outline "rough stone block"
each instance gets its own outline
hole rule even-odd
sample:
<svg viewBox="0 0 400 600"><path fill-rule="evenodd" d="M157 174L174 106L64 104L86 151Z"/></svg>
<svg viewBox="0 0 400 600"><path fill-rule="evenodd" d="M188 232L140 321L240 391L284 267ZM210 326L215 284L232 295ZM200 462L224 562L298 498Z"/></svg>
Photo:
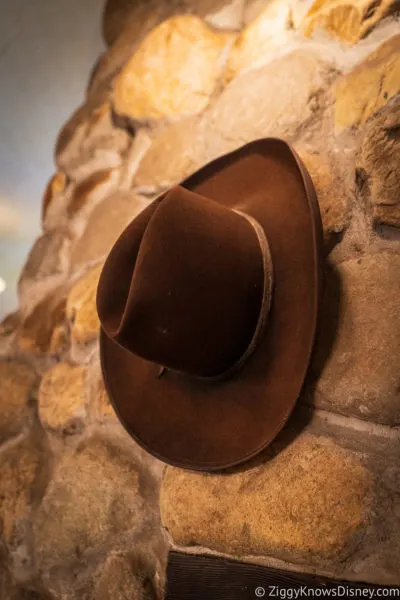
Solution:
<svg viewBox="0 0 400 600"><path fill-rule="evenodd" d="M22 581L28 578L32 570L31 539L32 508L36 506L47 482L48 470L44 450L40 445L33 442L31 438L26 438L17 444L11 446L0 453L1 488L0 493L0 543L6 551L9 566L15 578Z"/></svg>
<svg viewBox="0 0 400 600"><path fill-rule="evenodd" d="M50 430L59 434L70 434L79 432L83 429L85 421L87 400L86 385L86 371L85 367L75 366L64 362L57 365L45 373L40 385L38 402L39 416L42 424L45 428Z"/></svg>
<svg viewBox="0 0 400 600"><path fill-rule="evenodd" d="M310 36L316 28L322 28L331 34L346 42L353 44L357 42L373 29L379 22L383 18L395 8L396 1L392 0L315 0L312 4L305 16L301 24L301 29L306 36Z"/></svg>
<svg viewBox="0 0 400 600"><path fill-rule="evenodd" d="M301 49L276 60L260 68L239 75L228 85L204 117L204 126L206 130L204 137L205 159L210 160L255 139L272 136L292 139L306 123L317 117L324 103L323 94L335 77L336 73L331 63L321 60L318 54L308 49Z"/></svg>
<svg viewBox="0 0 400 600"><path fill-rule="evenodd" d="M8 357L12 352L18 329L20 325L20 316L19 312L15 312L7 315L0 323L0 358L4 357Z"/></svg>
<svg viewBox="0 0 400 600"><path fill-rule="evenodd" d="M97 339L99 331L100 324L97 312L96 301L97 286L103 265L99 265L87 273L73 285L67 299L66 315L71 325L71 342L73 346L84 346Z"/></svg>
<svg viewBox="0 0 400 600"><path fill-rule="evenodd" d="M66 188L68 183L68 179L65 173L61 171L59 171L52 176L47 185L43 196L42 205L42 224L45 230L47 229L47 214L50 208L57 202L58 198L62 195Z"/></svg>
<svg viewBox="0 0 400 600"><path fill-rule="evenodd" d="M169 467L164 478L161 496L162 521L175 542L183 546L198 545L233 555L270 555L293 562L325 562L345 555L359 538L358 534L366 517L371 489L371 478L358 456L339 447L330 439L303 434L277 455L262 464L227 474L200 474Z"/></svg>
<svg viewBox="0 0 400 600"><path fill-rule="evenodd" d="M386 41L381 45L349 73L344 76L337 82L336 89L335 122L335 128L337 133L348 127L358 127L366 122L368 118L385 105L391 97L400 92L400 34Z"/></svg>
<svg viewBox="0 0 400 600"><path fill-rule="evenodd" d="M34 523L34 531L37 565L48 580L58 580L57 569L75 568L85 563L90 555L103 549L117 537L142 531L146 527L147 517L147 504L141 496L141 477L131 455L123 448L97 435L83 442L70 454L66 454L59 463L36 515Z"/></svg>
<svg viewBox="0 0 400 600"><path fill-rule="evenodd" d="M328 152L322 153L317 152L313 153L302 147L295 146L295 148L308 170L312 178L317 194L325 236L326 235L340 233L344 231L350 222L351 214L351 205L348 191L352 184L352 177L353 173L351 169L347 169L341 162L339 157Z"/></svg>
<svg viewBox="0 0 400 600"><path fill-rule="evenodd" d="M146 547L142 547L133 552L129 553L125 552L112 552L101 566L98 572L93 593L93 600L124 600L129 598L129 600L155 600L159 597L157 593L156 574L156 567L154 559Z"/></svg>
<svg viewBox="0 0 400 600"><path fill-rule="evenodd" d="M66 303L65 290L62 288L58 288L52 293L48 295L36 305L32 312L23 320L17 334L19 347L22 351L34 354L57 354L65 348L67 332L65 330L66 316L65 311Z"/></svg>
<svg viewBox="0 0 400 600"><path fill-rule="evenodd" d="M126 192L118 191L105 199L101 203L96 206L90 215L85 230L73 246L71 260L71 271L74 273L86 266L98 262L106 257L117 239L125 228L148 204L150 201L131 192Z"/></svg>
<svg viewBox="0 0 400 600"><path fill-rule="evenodd" d="M32 368L19 362L0 361L0 443L13 436L21 432L23 427L30 417L31 413L33 394L37 380L36 374Z"/></svg>
<svg viewBox="0 0 400 600"><path fill-rule="evenodd" d="M113 191L114 191L118 180L118 171L115 169L108 169L97 171L76 185L67 208L66 212L69 219L73 218L84 210L87 212Z"/></svg>
<svg viewBox="0 0 400 600"><path fill-rule="evenodd" d="M114 126L109 102L105 101L94 107L88 102L75 113L60 132L56 145L55 154L56 163L59 169L64 171L73 181L82 181L96 172L117 168L122 164L123 156L131 142L130 135L124 130Z"/></svg>
<svg viewBox="0 0 400 600"><path fill-rule="evenodd" d="M103 35L106 42L111 48L128 32L131 40L140 41L153 29L163 21L175 15L193 14L203 18L214 27L229 30L239 30L242 24L245 0L171 0L167 3L162 0L106 0L103 16Z"/></svg>
<svg viewBox="0 0 400 600"><path fill-rule="evenodd" d="M273 0L264 4L264 8L260 15L245 28L238 36L235 41L228 59L226 77L227 80L233 79L240 71L259 66L268 61L272 49L283 45L287 41L285 37L290 25L290 3L283 0Z"/></svg>
<svg viewBox="0 0 400 600"><path fill-rule="evenodd" d="M145 39L121 72L115 81L113 100L114 109L119 115L128 117L135 122L146 122L165 118L169 119L201 113L206 107L215 91L223 71L224 63L223 52L231 38L226 34L216 33L197 17L189 16L180 16L166 21L153 30Z"/></svg>
<svg viewBox="0 0 400 600"><path fill-rule="evenodd" d="M200 147L201 130L198 117L191 117L168 126L157 134L151 146L142 159L135 175L133 184L135 188L148 194L162 191L181 181L202 165Z"/></svg>
<svg viewBox="0 0 400 600"><path fill-rule="evenodd" d="M20 307L24 313L29 313L33 308L49 291L62 282L65 277L69 264L71 240L65 232L61 231L55 231L46 233L39 237L36 241L30 253L21 273L18 284L18 290Z"/></svg>
<svg viewBox="0 0 400 600"><path fill-rule="evenodd" d="M361 193L372 209L374 223L390 226L400 227L400 197L399 193L400 183L400 94L395 97L371 118L364 127L356 161L358 178L361 183Z"/></svg>
<svg viewBox="0 0 400 600"><path fill-rule="evenodd" d="M392 426L400 425L400 255L388 253L369 255L342 263L327 272L324 299L317 334L317 341L309 376L315 381L308 391L308 396L318 407Z"/></svg>
<svg viewBox="0 0 400 600"><path fill-rule="evenodd" d="M92 361L89 372L90 404L90 412L93 417L100 420L111 418L116 419L116 415L109 399L105 387L98 356Z"/></svg>

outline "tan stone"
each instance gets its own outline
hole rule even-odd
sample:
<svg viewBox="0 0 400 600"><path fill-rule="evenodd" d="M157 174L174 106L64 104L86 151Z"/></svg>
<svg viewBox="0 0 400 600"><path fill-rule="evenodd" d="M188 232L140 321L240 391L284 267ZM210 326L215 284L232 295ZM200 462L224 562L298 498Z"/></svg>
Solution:
<svg viewBox="0 0 400 600"><path fill-rule="evenodd" d="M98 282L102 268L102 263L88 272L74 284L68 296L66 310L67 318L71 324L71 339L73 344L87 344L97 339L100 325L96 307L96 295Z"/></svg>
<svg viewBox="0 0 400 600"><path fill-rule="evenodd" d="M48 573L48 577L58 581L57 567L65 569L70 566L81 567L93 551L100 552L111 542L127 533L131 535L142 530L146 526L147 504L141 497L139 488L140 480L136 465L130 453L120 446L106 439L96 436L84 441L70 454L65 454L61 459L35 518L34 531L37 565L40 570Z"/></svg>
<svg viewBox="0 0 400 600"><path fill-rule="evenodd" d="M53 196L51 201L48 203L46 211L42 219L42 227L44 232L48 234L52 233L57 234L62 230L69 231L69 223L66 217L66 211L71 195L73 189L73 185L66 175L67 181L65 188L61 191Z"/></svg>
<svg viewBox="0 0 400 600"><path fill-rule="evenodd" d="M366 124L364 128L356 161L358 175L362 183L361 193L371 206L374 223L391 226L400 227L400 137L398 133L400 129L400 93L372 117Z"/></svg>
<svg viewBox="0 0 400 600"><path fill-rule="evenodd" d="M63 153L76 136L80 138L83 136L89 111L88 107L84 104L74 111L74 112L59 132L55 145L55 159L57 163L57 157L62 155Z"/></svg>
<svg viewBox="0 0 400 600"><path fill-rule="evenodd" d="M79 432L83 429L86 415L87 394L86 393L86 370L84 367L74 366L64 362L57 365L45 373L40 385L38 405L39 415L42 425L46 428L59 433L68 434Z"/></svg>
<svg viewBox="0 0 400 600"><path fill-rule="evenodd" d="M131 190L134 188L134 178L138 170L140 164L143 158L148 151L152 144L155 132L149 128L140 128L135 136L131 146L125 157L124 163L121 169L120 180L118 188L120 192Z"/></svg>
<svg viewBox="0 0 400 600"><path fill-rule="evenodd" d="M69 263L69 254L71 243L70 237L63 231L46 232L37 239L30 252L19 279L18 286L18 292L20 304L20 309L25 313L29 313L32 309L46 294L49 290L53 288L65 279Z"/></svg>
<svg viewBox="0 0 400 600"><path fill-rule="evenodd" d="M352 183L351 179L353 175L353 171L344 172L345 168L340 168L340 159L336 156L332 157L328 152L324 153L312 153L306 149L296 146L296 150L307 168L313 181L317 194L323 226L324 234L334 234L342 232L348 226L351 215L350 201L348 191Z"/></svg>
<svg viewBox="0 0 400 600"><path fill-rule="evenodd" d="M155 567L145 548L141 547L139 553L137 548L135 552L128 553L118 552L112 552L101 566L98 572L95 583L92 600L141 600L156 600L157 596L155 582Z"/></svg>
<svg viewBox="0 0 400 600"><path fill-rule="evenodd" d="M62 313L62 317L55 321L52 331L47 351L49 355L60 355L68 350L69 341L69 326L65 318L65 309L66 303L65 298L62 302L63 311Z"/></svg>
<svg viewBox="0 0 400 600"><path fill-rule="evenodd" d="M61 232L55 233L46 233L37 239L30 253L22 273L21 281L31 279L42 280L45 278L61 271L66 261L63 255L63 249L67 241L65 235Z"/></svg>
<svg viewBox="0 0 400 600"><path fill-rule="evenodd" d="M336 132L340 133L344 128L352 126L357 127L362 124L377 111L385 105L391 97L400 92L400 34L385 42L380 46L348 74L341 78L336 86L335 125Z"/></svg>
<svg viewBox="0 0 400 600"><path fill-rule="evenodd" d="M320 109L324 107L324 93L336 74L332 64L320 59L319 54L309 49L303 49L289 54L262 67L239 75L228 85L204 117L206 132L204 136L204 152L206 161L240 146L255 139L271 136L283 137L290 140L300 129L306 123L319 118Z"/></svg>
<svg viewBox="0 0 400 600"><path fill-rule="evenodd" d="M1 489L0 494L0 538L11 551L21 542L21 537L29 523L30 517L30 509L32 502L37 500L36 496L39 491L39 480L46 469L41 462L42 456L38 449L26 438L18 444L12 446L0 454Z"/></svg>
<svg viewBox="0 0 400 600"><path fill-rule="evenodd" d="M93 66L90 73L86 90L86 98L90 100L91 97L98 95L111 96L113 79L117 72L121 69L123 65L129 57L127 54L124 58L120 52L117 56L112 48L109 51L102 54L98 57Z"/></svg>
<svg viewBox="0 0 400 600"><path fill-rule="evenodd" d="M230 80L243 70L256 67L268 61L272 48L281 46L285 41L285 32L289 29L290 21L290 6L288 2L281 0L271 0L266 6L260 15L243 30L236 39L228 59L227 68L226 79Z"/></svg>
<svg viewBox="0 0 400 600"><path fill-rule="evenodd" d="M84 209L89 210L103 199L114 190L118 179L118 172L114 169L108 169L95 172L86 179L77 184L74 190L67 208L67 218L73 218Z"/></svg>
<svg viewBox="0 0 400 600"><path fill-rule="evenodd" d="M15 349L15 343L17 335L21 320L21 316L18 310L17 312L6 315L2 321L0 321L0 359L5 358L12 356Z"/></svg>
<svg viewBox="0 0 400 600"><path fill-rule="evenodd" d="M327 274L324 299L314 357L310 370L310 376L315 382L310 391L311 399L319 407L389 425L398 425L400 421L400 330L399 309L400 287L400 255L383 253L370 255L342 263Z"/></svg>
<svg viewBox="0 0 400 600"><path fill-rule="evenodd" d="M223 0L223 2L213 2L212 8L206 13L204 13L204 20L210 25L215 28L227 31L229 30L238 31L243 27L243 17L246 0ZM195 2L193 4L195 11L198 8L202 9L201 3ZM205 2L203 1L203 5L207 10L207 4L208 0Z"/></svg>
<svg viewBox="0 0 400 600"><path fill-rule="evenodd" d="M0 323L0 337L5 338L10 336L17 331L20 321L20 312L13 312L6 315L4 319Z"/></svg>
<svg viewBox="0 0 400 600"><path fill-rule="evenodd" d="M34 389L37 377L32 368L17 362L0 361L0 443L8 438L15 435L21 431L25 423L31 415L31 409L32 393Z"/></svg>
<svg viewBox="0 0 400 600"><path fill-rule="evenodd" d="M366 516L371 488L371 477L355 454L344 450L329 439L303 433L275 456L263 464L228 474L201 474L173 468L166 469L161 495L162 520L175 542L181 545L197 545L232 554L270 555L295 562L311 561L315 558L340 557L352 545Z"/></svg>
<svg viewBox="0 0 400 600"><path fill-rule="evenodd" d="M131 57L133 53L138 47L147 33L159 24L157 15L154 15L145 22L127 21L122 33L112 46L98 60L91 74L87 91L87 97L101 93L111 99L114 80Z"/></svg>
<svg viewBox="0 0 400 600"><path fill-rule="evenodd" d="M149 193L155 193L168 188L178 183L202 166L199 141L201 134L198 117L191 117L168 126L156 136L150 148L146 153L140 163L133 182L134 187Z"/></svg>
<svg viewBox="0 0 400 600"><path fill-rule="evenodd" d="M73 181L80 181L89 177L95 172L117 168L121 165L124 154L128 148L131 141L130 135L124 130L114 126L109 102L104 102L92 105L88 103L76 112L61 132L56 145L55 157L58 168L64 171Z"/></svg>
<svg viewBox="0 0 400 600"><path fill-rule="evenodd" d="M5 564L0 564L0 600L16 600L17 592L13 581L8 569Z"/></svg>
<svg viewBox="0 0 400 600"><path fill-rule="evenodd" d="M124 15L121 19L119 27L119 33L108 50L97 62L90 78L88 96L103 94L109 95L115 78L150 32L167 19L174 16L194 13L200 16L208 16L207 21L211 26L224 29L239 29L241 25L244 0L206 0L194 3L190 0L171 0L167 3L159 0L135 0L134 6L126 2L121 6L115 6L115 0L107 5L105 11L105 24L108 19L107 15L109 6L114 13Z"/></svg>
<svg viewBox="0 0 400 600"><path fill-rule="evenodd" d="M303 26L305 18L315 0L295 0L290 3L290 17L293 29L299 30Z"/></svg>
<svg viewBox="0 0 400 600"><path fill-rule="evenodd" d="M166 21L153 30L145 39L121 72L115 81L113 101L116 112L137 121L146 121L154 119L173 118L200 113L205 109L217 87L223 68L223 51L230 39L226 34L216 33L197 17L181 16Z"/></svg>
<svg viewBox="0 0 400 600"><path fill-rule="evenodd" d="M97 361L91 368L90 375L90 408L91 414L95 419L116 418L116 415L108 396L105 386L100 366Z"/></svg>
<svg viewBox="0 0 400 600"><path fill-rule="evenodd" d="M257 20L264 11L269 0L246 0L246 1L243 13L243 23L245 27L252 23L253 21Z"/></svg>
<svg viewBox="0 0 400 600"><path fill-rule="evenodd" d="M119 236L128 224L148 205L149 201L131 192L116 192L97 205L91 213L84 231L72 248L71 267L72 273L89 264L93 264L105 258Z"/></svg>
<svg viewBox="0 0 400 600"><path fill-rule="evenodd" d="M65 292L60 288L55 291L44 298L22 322L18 332L18 344L20 349L25 352L30 352L36 354L45 354L47 353L56 354L63 349L56 341L53 335L61 330L65 321L65 309L66 303ZM58 336L58 340L62 345L62 337Z"/></svg>
<svg viewBox="0 0 400 600"><path fill-rule="evenodd" d="M67 185L68 179L65 173L61 171L57 171L51 178L48 183L43 196L42 205L42 223L45 227L47 212L49 208L56 200L59 195L63 193Z"/></svg>
<svg viewBox="0 0 400 600"><path fill-rule="evenodd" d="M60 235L60 231L64 230L68 231L69 237L76 238L80 236L85 225L89 214L96 204L112 193L115 192L120 182L120 169L116 168L95 170L93 173L90 168L87 169L88 173L86 177L85 170L85 165L83 164L79 167L81 179L75 182L71 181L66 189L50 204L46 214L46 219L43 225L45 231L56 235Z"/></svg>
<svg viewBox="0 0 400 600"><path fill-rule="evenodd" d="M131 40L142 40L144 36L162 22L175 15L193 14L203 18L214 27L224 29L239 30L242 24L244 0L196 0L171 0L167 3L162 0L107 0L103 15L103 35L107 44L114 47L129 30Z"/></svg>
<svg viewBox="0 0 400 600"><path fill-rule="evenodd" d="M301 29L306 36L310 36L316 28L321 27L333 35L346 42L355 43L365 36L377 23L394 9L395 5L395 0L315 0L306 15L301 25Z"/></svg>

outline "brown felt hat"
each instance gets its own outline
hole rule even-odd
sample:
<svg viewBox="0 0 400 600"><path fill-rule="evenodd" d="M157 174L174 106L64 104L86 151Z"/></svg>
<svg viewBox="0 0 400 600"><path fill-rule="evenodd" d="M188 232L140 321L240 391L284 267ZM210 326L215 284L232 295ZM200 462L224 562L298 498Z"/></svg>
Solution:
<svg viewBox="0 0 400 600"><path fill-rule="evenodd" d="M98 288L97 304L101 325L101 363L107 391L120 420L133 438L149 452L168 463L195 470L216 470L237 464L257 454L273 440L287 420L300 393L309 363L315 334L321 286L322 229L318 205L312 181L303 164L286 142L270 138L253 142L208 164L193 175L155 200L126 228L113 247L104 265Z"/></svg>

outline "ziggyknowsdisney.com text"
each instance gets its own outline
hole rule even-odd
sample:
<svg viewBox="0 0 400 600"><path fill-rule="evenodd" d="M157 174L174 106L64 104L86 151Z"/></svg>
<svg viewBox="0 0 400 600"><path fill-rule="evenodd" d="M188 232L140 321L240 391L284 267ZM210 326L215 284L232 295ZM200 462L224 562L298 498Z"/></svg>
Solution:
<svg viewBox="0 0 400 600"><path fill-rule="evenodd" d="M335 588L331 588L319 587L315 588L306 586L302 586L299 588L286 588L271 585L266 588L262 587L257 587L254 595L258 598L278 598L286 600L295 600L301 598L366 598L370 599L377 598L400 598L400 587L380 588L356 588L348 586L339 586Z"/></svg>

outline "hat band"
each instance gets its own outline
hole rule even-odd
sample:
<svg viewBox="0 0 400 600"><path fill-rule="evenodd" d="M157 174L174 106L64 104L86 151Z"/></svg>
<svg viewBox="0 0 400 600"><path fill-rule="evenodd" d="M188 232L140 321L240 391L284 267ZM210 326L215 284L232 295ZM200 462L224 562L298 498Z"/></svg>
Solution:
<svg viewBox="0 0 400 600"><path fill-rule="evenodd" d="M264 276L263 289L260 312L253 336L245 351L237 361L230 367L221 373L215 376L195 376L191 375L191 378L200 380L212 383L228 379L241 369L257 347L261 337L264 331L271 304L273 281L273 267L270 249L264 230L258 222L251 216L237 209L232 209L238 214L246 218L253 228L257 236L260 246L263 264L263 272ZM168 369L165 367L161 367L157 377L161 377L167 370L184 375L188 375L182 372L172 369Z"/></svg>

